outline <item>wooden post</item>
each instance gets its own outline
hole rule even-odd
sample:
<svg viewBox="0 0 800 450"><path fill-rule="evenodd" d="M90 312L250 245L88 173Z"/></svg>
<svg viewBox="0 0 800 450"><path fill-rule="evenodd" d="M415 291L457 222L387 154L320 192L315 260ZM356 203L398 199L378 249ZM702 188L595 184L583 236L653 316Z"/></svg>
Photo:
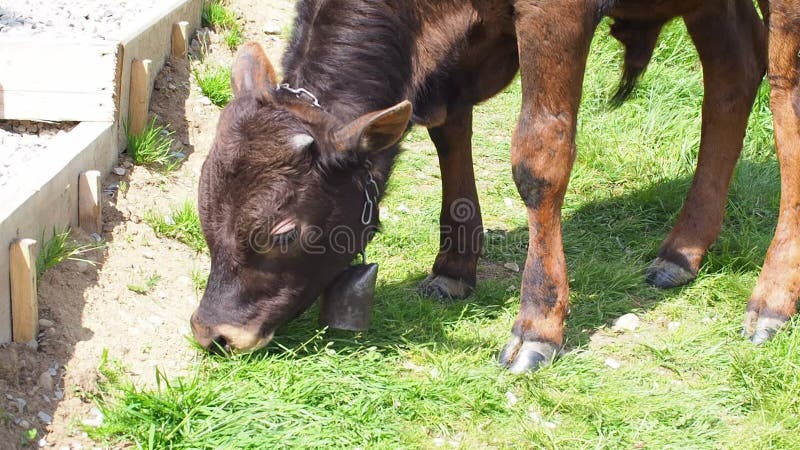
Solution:
<svg viewBox="0 0 800 450"><path fill-rule="evenodd" d="M79 221L79 225L86 233L90 234L95 233L100 234L102 230L102 226L101 177L100 171L95 170L91 170L83 173L79 176L78 191Z"/></svg>
<svg viewBox="0 0 800 450"><path fill-rule="evenodd" d="M188 39L189 21L181 21L173 24L172 33L171 56L175 58L182 58L186 57L188 49Z"/></svg>
<svg viewBox="0 0 800 450"><path fill-rule="evenodd" d="M151 59L134 59L132 63L131 72L129 103L129 133L137 135L141 134L146 129L150 99L150 75L152 64Z"/></svg>
<svg viewBox="0 0 800 450"><path fill-rule="evenodd" d="M16 239L11 243L9 251L12 324L12 334L14 342L25 343L35 348L37 344L38 328L38 306L36 282L36 261L33 254L33 247L38 241L31 239Z"/></svg>

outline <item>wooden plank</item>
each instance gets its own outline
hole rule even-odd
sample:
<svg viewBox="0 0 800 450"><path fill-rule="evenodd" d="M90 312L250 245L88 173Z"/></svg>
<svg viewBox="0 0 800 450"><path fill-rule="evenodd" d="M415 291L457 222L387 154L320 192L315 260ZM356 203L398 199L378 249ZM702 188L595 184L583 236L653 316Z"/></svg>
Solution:
<svg viewBox="0 0 800 450"><path fill-rule="evenodd" d="M116 78L118 69L117 58L120 47L119 43L103 41L64 41L45 39L25 40L2 38L0 42L0 119L70 121L83 121L112 120L115 115Z"/></svg>
<svg viewBox="0 0 800 450"><path fill-rule="evenodd" d="M97 170L92 170L82 173L79 178L78 195L79 217L79 226L89 234L96 233L100 234L102 230L101 177L101 173Z"/></svg>
<svg viewBox="0 0 800 450"><path fill-rule="evenodd" d="M152 60L151 75L153 79L149 80L152 86L156 74L160 71L171 52L171 38L173 26L176 22L185 21L189 22L187 38L190 38L201 24L201 15L203 0L171 0L163 5L159 14L155 15L140 23L133 32L121 41L122 51L122 59L121 77L118 89L120 123L130 123L130 111L131 73L134 60L139 59L148 59ZM126 146L124 130L120 129L118 134L122 149Z"/></svg>
<svg viewBox="0 0 800 450"><path fill-rule="evenodd" d="M31 239L14 239L9 248L10 282L12 308L13 338L14 342L23 343L36 347L38 332L38 305L36 285L36 261L32 250L38 241Z"/></svg>
<svg viewBox="0 0 800 450"><path fill-rule="evenodd" d="M110 92L81 92L29 91L4 91L0 90L0 119L27 120L58 121L113 121L115 116L115 101Z"/></svg>
<svg viewBox="0 0 800 450"><path fill-rule="evenodd" d="M188 51L189 21L181 21L174 24L172 30L171 56L175 58L186 58Z"/></svg>
<svg viewBox="0 0 800 450"><path fill-rule="evenodd" d="M107 174L118 160L118 129L113 122L82 122L69 132L54 138L43 156L30 162L36 169L17 180L13 189L0 189L0 286L0 344L10 342L12 337L10 286L9 244L13 239L39 235L44 231L50 232L54 226L60 230L69 225L75 227L79 226L78 183L80 174L88 170L97 169Z"/></svg>
<svg viewBox="0 0 800 450"><path fill-rule="evenodd" d="M137 135L142 134L147 124L150 99L152 87L150 83L151 73L152 61L148 59L138 60L133 61L131 73L130 89L129 124L129 133Z"/></svg>

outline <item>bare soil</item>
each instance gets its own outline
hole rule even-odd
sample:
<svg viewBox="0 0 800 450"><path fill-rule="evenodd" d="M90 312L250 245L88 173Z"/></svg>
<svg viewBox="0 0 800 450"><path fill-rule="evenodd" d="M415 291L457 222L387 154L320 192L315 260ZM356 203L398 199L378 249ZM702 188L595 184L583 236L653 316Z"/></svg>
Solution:
<svg viewBox="0 0 800 450"><path fill-rule="evenodd" d="M125 176L108 175L103 182L107 192L103 209L104 223L102 237L108 245L85 256L92 262L67 261L44 274L39 281L41 332L38 350L15 344L0 349L0 449L40 447L66 449L107 447L91 440L83 429L101 420L90 398L101 378L97 368L106 353L108 360L119 362L136 385L153 386L156 368L171 377L188 373L201 355L190 345L188 320L202 293L195 289L191 276L193 271L208 272L209 258L174 240L159 238L142 219L151 211L163 213L187 200L195 201L200 169L211 145L220 109L208 103L197 86L187 61L171 59L159 75L151 104L151 113L175 132L176 144L187 157L180 170L166 175L132 164L123 154L118 167L125 169ZM232 1L232 7L240 16L246 39L261 42L277 69L285 43L273 28L283 29L292 21L293 0L272 0L266 4L254 0ZM229 65L234 57L212 30L204 63L215 65ZM127 286L144 284L153 276L160 277L156 286L144 295L133 292ZM24 443L25 431L36 428L37 434L33 442ZM76 232L78 242L91 242L91 238ZM200 44L192 46L193 58L199 59Z"/></svg>

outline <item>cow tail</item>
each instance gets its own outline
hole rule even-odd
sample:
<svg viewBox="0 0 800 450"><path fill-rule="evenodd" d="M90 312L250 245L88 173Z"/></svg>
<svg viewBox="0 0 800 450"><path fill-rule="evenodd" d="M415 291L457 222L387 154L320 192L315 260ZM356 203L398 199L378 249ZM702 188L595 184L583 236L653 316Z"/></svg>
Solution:
<svg viewBox="0 0 800 450"><path fill-rule="evenodd" d="M640 21L616 20L611 27L611 35L624 45L625 51L623 70L623 74L617 89L610 102L613 107L619 107L633 92L640 76L646 69L651 58L661 30L664 25L664 21Z"/></svg>

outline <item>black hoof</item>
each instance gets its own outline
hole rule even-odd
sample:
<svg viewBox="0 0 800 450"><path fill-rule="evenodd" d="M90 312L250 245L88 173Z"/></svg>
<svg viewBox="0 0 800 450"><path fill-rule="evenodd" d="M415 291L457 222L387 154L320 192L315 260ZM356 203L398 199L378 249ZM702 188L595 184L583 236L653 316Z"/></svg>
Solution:
<svg viewBox="0 0 800 450"><path fill-rule="evenodd" d="M506 367L510 372L519 374L529 371L534 371L550 364L558 353L559 351L558 347L550 343L537 341L524 341L514 335L501 351L498 359L500 364Z"/></svg>
<svg viewBox="0 0 800 450"><path fill-rule="evenodd" d="M761 315L754 311L748 311L745 316L744 324L742 330L742 336L749 339L754 345L761 345L772 339L779 329L787 322L788 318L777 317L773 315Z"/></svg>
<svg viewBox="0 0 800 450"><path fill-rule="evenodd" d="M453 300L466 298L471 294L473 289L470 285L463 281L454 279L440 275L431 274L419 285L418 292L423 296L433 298L440 300Z"/></svg>
<svg viewBox="0 0 800 450"><path fill-rule="evenodd" d="M646 272L645 278L648 283L656 287L664 289L680 286L688 283L695 279L696 275L690 271L676 264L663 259L659 257L655 259Z"/></svg>

